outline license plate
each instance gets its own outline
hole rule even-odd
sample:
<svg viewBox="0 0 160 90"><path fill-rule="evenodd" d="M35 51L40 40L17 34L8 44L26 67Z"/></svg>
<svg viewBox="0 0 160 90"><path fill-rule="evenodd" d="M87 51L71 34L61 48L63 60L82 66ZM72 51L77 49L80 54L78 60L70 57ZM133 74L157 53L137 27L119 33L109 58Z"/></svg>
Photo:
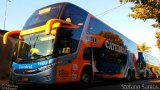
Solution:
<svg viewBox="0 0 160 90"><path fill-rule="evenodd" d="M23 77L22 76L21 81L28 81L28 77Z"/></svg>

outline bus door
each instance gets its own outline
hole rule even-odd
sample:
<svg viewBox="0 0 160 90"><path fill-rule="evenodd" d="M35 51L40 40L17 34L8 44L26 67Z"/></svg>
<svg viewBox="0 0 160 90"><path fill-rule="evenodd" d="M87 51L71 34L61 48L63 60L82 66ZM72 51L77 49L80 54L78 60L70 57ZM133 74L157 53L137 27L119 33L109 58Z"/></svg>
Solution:
<svg viewBox="0 0 160 90"><path fill-rule="evenodd" d="M98 71L95 65L96 65L96 61L97 61L99 54L98 56L99 53L98 52L99 50L97 46L98 43L97 40L98 42L97 38L93 37L95 36L90 34L87 36L87 41L89 42L89 46L86 48L85 47L85 51L84 58L85 58L91 61L89 62L91 63L93 72L98 72Z"/></svg>

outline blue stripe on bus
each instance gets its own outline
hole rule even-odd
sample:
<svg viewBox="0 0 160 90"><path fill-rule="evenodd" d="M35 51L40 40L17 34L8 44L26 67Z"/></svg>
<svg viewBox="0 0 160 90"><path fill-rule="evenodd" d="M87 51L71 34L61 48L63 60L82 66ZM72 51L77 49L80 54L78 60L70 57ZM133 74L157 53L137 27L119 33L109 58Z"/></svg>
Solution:
<svg viewBox="0 0 160 90"><path fill-rule="evenodd" d="M43 61L37 62L36 63L26 64L19 64L15 62L14 61L12 65L13 69L20 69L24 70L31 69L35 69L39 68L48 64L50 62L47 60Z"/></svg>

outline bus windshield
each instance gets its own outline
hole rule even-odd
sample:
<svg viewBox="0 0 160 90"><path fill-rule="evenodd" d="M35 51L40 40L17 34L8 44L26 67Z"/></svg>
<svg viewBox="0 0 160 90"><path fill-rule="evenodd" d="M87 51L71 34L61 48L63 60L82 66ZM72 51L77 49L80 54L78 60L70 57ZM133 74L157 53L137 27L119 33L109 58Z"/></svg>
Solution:
<svg viewBox="0 0 160 90"><path fill-rule="evenodd" d="M60 12L62 7L62 5L60 2L59 4L55 4L45 7L34 12L27 21L24 26L23 29L27 29L43 25L50 19L53 18L58 18Z"/></svg>
<svg viewBox="0 0 160 90"><path fill-rule="evenodd" d="M53 44L55 36L50 34L51 35L47 35L43 33L40 33L36 34L32 34L25 36L24 37L24 43L23 40L19 40L18 44L17 42L15 53L16 51L15 57L19 60L31 60L38 59L43 57L50 56L53 54Z"/></svg>
<svg viewBox="0 0 160 90"><path fill-rule="evenodd" d="M39 26L45 25L45 24L48 20L56 18L66 21L70 22L76 25L82 25L78 28L65 28L60 27L55 29L57 31L56 34L48 35L44 34L44 32L42 33L37 33L26 35L24 36L24 40L19 40L19 42L16 46L15 51L16 55L14 54L12 58L12 60L23 60L21 61L30 60L37 60L42 59L41 57L48 59L52 57L56 58L57 57L69 54L76 53L79 43L84 25L88 14L87 13L87 12L71 4L66 4L66 5L62 3L57 3L59 4L54 4L43 8L38 10L29 18L24 27L25 31L26 29L35 30L31 28L35 28ZM61 8L64 7L63 9ZM56 41L55 39L56 37Z"/></svg>

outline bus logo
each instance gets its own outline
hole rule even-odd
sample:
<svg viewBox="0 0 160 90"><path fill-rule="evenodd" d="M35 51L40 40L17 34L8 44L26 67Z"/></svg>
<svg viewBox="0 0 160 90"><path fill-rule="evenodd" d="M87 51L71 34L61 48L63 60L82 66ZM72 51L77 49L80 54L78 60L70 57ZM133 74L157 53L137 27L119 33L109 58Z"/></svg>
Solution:
<svg viewBox="0 0 160 90"><path fill-rule="evenodd" d="M88 35L86 39L88 42L91 42L95 44L98 44L98 39L94 37L93 37L90 35Z"/></svg>
<svg viewBox="0 0 160 90"><path fill-rule="evenodd" d="M21 65L20 64L19 69L32 69L32 65Z"/></svg>

